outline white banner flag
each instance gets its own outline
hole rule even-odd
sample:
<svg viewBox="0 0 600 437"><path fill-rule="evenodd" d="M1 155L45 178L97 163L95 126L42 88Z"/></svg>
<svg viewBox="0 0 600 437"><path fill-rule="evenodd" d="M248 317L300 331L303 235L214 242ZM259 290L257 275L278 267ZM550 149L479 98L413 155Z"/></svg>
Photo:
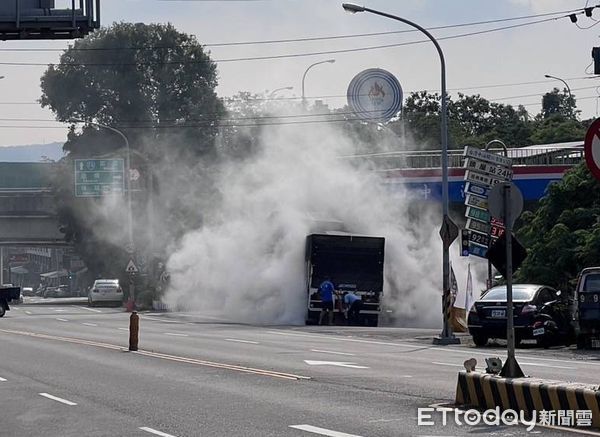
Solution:
<svg viewBox="0 0 600 437"><path fill-rule="evenodd" d="M472 277L470 269L470 264L468 264L468 271L466 287L465 300L465 310L466 314L468 314L474 302L473 291Z"/></svg>

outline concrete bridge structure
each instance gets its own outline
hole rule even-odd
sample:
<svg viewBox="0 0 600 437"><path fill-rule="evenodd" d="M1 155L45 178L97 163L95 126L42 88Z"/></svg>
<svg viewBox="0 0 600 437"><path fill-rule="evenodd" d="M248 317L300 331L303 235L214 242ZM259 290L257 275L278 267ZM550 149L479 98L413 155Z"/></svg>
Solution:
<svg viewBox="0 0 600 437"><path fill-rule="evenodd" d="M64 234L59 231L56 207L56 200L51 188L51 182L55 165L51 163L24 163L0 162L0 245L7 246L26 246L30 247L39 246L65 246Z"/></svg>

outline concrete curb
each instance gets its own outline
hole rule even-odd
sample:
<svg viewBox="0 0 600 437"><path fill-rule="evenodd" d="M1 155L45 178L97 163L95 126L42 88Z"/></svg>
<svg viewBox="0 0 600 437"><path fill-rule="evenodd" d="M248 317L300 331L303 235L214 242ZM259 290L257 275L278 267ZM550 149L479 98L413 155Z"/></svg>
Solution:
<svg viewBox="0 0 600 437"><path fill-rule="evenodd" d="M511 409L517 411L524 411L530 418L533 411L584 410L592 410L592 426L600 429L600 390L596 387L586 384L570 383L529 378L505 378L485 373L460 371L458 377L458 381L456 393L456 404L485 409L492 409L499 406L501 410Z"/></svg>

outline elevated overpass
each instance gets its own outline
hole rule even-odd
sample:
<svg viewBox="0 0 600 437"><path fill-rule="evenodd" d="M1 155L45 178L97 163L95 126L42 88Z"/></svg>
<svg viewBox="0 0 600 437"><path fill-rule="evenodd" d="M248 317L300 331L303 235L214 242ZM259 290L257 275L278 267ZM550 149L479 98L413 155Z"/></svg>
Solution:
<svg viewBox="0 0 600 437"><path fill-rule="evenodd" d="M566 171L584 160L583 142L575 142L530 146L521 148L508 149L508 156L512 158L514 174L513 181L521 190L526 201L537 201L545 195L547 187L552 183L561 180ZM440 201L442 196L441 151L408 151L406 152L394 152L354 156L353 159L365 160L381 174L385 183L391 191L409 189L417 198L430 201ZM462 150L450 150L449 155L449 196L450 202L463 204L464 200L464 159Z"/></svg>
<svg viewBox="0 0 600 437"><path fill-rule="evenodd" d="M60 232L56 208L56 201L51 182L57 167L54 163L22 163L0 162L0 246L66 246L64 235ZM441 153L437 151L408 151L359 155L346 158L362 161L382 175L383 183L393 192L408 189L419 199L426 201L439 201L441 197ZM509 149L508 154L513 160L514 182L521 190L526 201L535 202L545 195L548 185L561 179L566 171L584 159L583 142L574 142ZM464 203L464 175L462 150L451 150L449 154L449 200L456 205Z"/></svg>
<svg viewBox="0 0 600 437"><path fill-rule="evenodd" d="M59 230L59 225L56 208L56 200L51 188L51 182L56 166L52 163L24 163L0 162L0 245L7 246L26 246L30 247L39 246L65 246L64 235Z"/></svg>

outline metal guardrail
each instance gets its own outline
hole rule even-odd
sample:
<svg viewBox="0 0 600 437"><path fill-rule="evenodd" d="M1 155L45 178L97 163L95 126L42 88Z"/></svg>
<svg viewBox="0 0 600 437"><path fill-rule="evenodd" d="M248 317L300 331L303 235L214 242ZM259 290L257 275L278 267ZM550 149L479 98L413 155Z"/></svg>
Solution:
<svg viewBox="0 0 600 437"><path fill-rule="evenodd" d="M346 156L341 158L371 164L377 171L388 171L400 169L434 169L441 168L441 151L403 151L401 152L386 152L369 154ZM560 148L555 147L549 148L518 148L508 149L508 155L512 160L514 166L541 166L576 165L584 159L583 146L576 147ZM449 168L462 168L464 164L463 150L449 150L448 155Z"/></svg>

